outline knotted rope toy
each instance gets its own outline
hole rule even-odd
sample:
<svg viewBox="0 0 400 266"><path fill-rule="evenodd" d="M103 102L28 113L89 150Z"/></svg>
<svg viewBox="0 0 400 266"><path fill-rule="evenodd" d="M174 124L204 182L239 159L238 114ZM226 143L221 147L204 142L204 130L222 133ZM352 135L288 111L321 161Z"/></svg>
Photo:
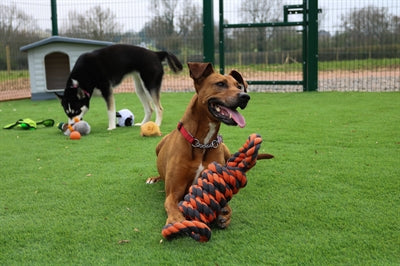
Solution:
<svg viewBox="0 0 400 266"><path fill-rule="evenodd" d="M197 241L204 242L209 241L211 234L211 230L209 226L214 222L221 209L225 207L232 197L236 193L247 184L246 172L256 164L258 152L262 142L261 136L257 134L251 134L244 145L228 160L224 166L215 162L209 164L207 169L203 170L200 177L197 179L196 183L189 188L189 192L185 195L184 200L179 203L179 208L184 215L186 219L185 221L165 225L162 231L163 237L169 240L174 238L179 235L188 235Z"/></svg>

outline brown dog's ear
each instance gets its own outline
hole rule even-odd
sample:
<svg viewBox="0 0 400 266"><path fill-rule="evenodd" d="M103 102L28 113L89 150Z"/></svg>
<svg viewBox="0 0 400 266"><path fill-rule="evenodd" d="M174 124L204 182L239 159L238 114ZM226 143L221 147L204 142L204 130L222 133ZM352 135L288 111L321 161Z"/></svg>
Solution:
<svg viewBox="0 0 400 266"><path fill-rule="evenodd" d="M210 63L190 62L189 61L188 66L190 71L190 75L193 80L197 82L215 72L211 63Z"/></svg>
<svg viewBox="0 0 400 266"><path fill-rule="evenodd" d="M233 70L228 74L231 75L237 82L238 80L238 83L242 85L244 89L244 92L247 92L247 89L248 85L246 81L245 81L240 73L235 70Z"/></svg>

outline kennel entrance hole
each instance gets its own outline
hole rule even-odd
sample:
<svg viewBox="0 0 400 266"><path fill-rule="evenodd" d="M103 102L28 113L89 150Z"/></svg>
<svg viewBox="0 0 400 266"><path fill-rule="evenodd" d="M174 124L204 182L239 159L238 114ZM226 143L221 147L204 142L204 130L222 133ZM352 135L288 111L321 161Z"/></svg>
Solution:
<svg viewBox="0 0 400 266"><path fill-rule="evenodd" d="M67 78L68 78L70 71L69 57L67 54L60 52L54 52L45 56L45 68L46 84L47 90L54 91L60 90L64 90Z"/></svg>

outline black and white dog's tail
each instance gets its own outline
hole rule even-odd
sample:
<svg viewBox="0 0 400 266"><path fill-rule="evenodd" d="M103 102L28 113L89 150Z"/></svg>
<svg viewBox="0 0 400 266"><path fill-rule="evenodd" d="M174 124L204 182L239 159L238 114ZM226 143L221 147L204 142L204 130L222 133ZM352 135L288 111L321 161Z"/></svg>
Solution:
<svg viewBox="0 0 400 266"><path fill-rule="evenodd" d="M171 53L169 53L165 51L160 51L156 53L161 61L165 61L163 60L167 59L168 64L172 71L176 73L182 70L183 68L182 64L181 63L176 56Z"/></svg>

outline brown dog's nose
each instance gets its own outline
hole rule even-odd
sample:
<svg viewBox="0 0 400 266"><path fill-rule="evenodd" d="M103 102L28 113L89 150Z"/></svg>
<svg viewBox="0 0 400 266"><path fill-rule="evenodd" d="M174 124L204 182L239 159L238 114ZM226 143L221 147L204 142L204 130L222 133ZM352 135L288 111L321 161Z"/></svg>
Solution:
<svg viewBox="0 0 400 266"><path fill-rule="evenodd" d="M250 97L247 93L241 92L239 94L239 106L242 110L243 109L247 106L247 104L250 99Z"/></svg>

